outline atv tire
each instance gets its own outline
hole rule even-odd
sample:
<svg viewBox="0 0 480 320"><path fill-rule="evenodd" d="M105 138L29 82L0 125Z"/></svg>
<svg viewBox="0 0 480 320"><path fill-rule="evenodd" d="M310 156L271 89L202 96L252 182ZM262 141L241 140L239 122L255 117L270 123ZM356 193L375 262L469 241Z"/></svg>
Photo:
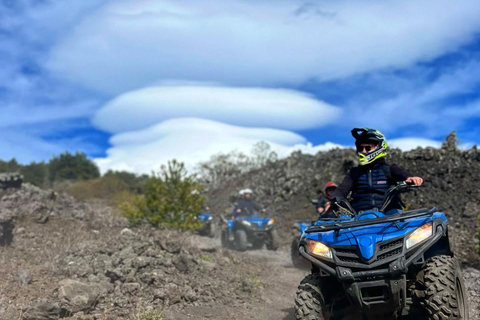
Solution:
<svg viewBox="0 0 480 320"><path fill-rule="evenodd" d="M303 269L307 269L312 266L311 265L308 261L301 256L299 252L299 240L298 238L294 238L291 245L291 255L292 263L295 268Z"/></svg>
<svg viewBox="0 0 480 320"><path fill-rule="evenodd" d="M279 237L278 233L276 229L274 229L270 231L270 238L266 245L267 249L270 250L275 251L278 249L279 243Z"/></svg>
<svg viewBox="0 0 480 320"><path fill-rule="evenodd" d="M209 226L208 231L208 237L213 238L215 238L217 230L216 225L214 221L212 221Z"/></svg>
<svg viewBox="0 0 480 320"><path fill-rule="evenodd" d="M246 251L248 244L247 235L245 230L237 230L235 233L235 249L239 251Z"/></svg>
<svg viewBox="0 0 480 320"><path fill-rule="evenodd" d="M223 248L228 248L230 244L229 240L228 231L229 230L222 230L221 233L221 244Z"/></svg>
<svg viewBox="0 0 480 320"><path fill-rule="evenodd" d="M417 301L427 312L428 316L428 320L469 320L466 292L463 277L457 260L453 257L445 255L433 256L428 260L425 265L417 275L417 284L416 297Z"/></svg>
<svg viewBox="0 0 480 320"><path fill-rule="evenodd" d="M324 304L324 299L320 289L321 282L320 281L320 276L317 274L310 274L303 279L300 284L297 291L295 301L295 319L300 320L325 320L323 315L322 308Z"/></svg>

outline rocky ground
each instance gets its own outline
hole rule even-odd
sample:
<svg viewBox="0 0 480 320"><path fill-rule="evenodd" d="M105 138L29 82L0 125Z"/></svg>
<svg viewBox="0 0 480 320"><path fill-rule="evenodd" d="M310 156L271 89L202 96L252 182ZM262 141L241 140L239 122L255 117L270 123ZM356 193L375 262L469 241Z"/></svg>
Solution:
<svg viewBox="0 0 480 320"><path fill-rule="evenodd" d="M115 226L104 229L91 229L87 222L61 217L51 217L48 222L41 224L28 218L18 219L13 241L10 246L0 248L0 279L0 318L33 320L52 319L153 319L174 320L183 319L242 320L251 319L274 320L294 320L293 301L298 284L307 272L293 268L288 250L273 252L264 249L240 253L220 248L218 241L209 238L169 231L153 230L149 228L132 229ZM470 303L471 319L478 319L480 315L480 271L470 268L464 270ZM149 310L161 313L162 318L145 318Z"/></svg>

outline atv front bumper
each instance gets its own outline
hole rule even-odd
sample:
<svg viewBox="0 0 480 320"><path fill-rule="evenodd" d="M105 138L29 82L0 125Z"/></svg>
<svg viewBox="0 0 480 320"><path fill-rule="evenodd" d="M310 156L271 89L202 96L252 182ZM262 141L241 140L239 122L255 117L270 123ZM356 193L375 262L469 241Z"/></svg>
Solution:
<svg viewBox="0 0 480 320"><path fill-rule="evenodd" d="M299 247L299 252L303 257L322 270L335 277L341 282L353 282L357 280L361 280L365 278L379 276L385 276L391 278L399 277L407 272L410 265L422 257L423 253L434 244L443 236L443 232L436 232L436 234L425 243L422 247L423 250L419 250L412 255L407 259L403 256L392 262L387 265L389 267L370 270L352 271L352 269L345 267L337 266L333 268L329 266L325 263L308 254L303 246Z"/></svg>

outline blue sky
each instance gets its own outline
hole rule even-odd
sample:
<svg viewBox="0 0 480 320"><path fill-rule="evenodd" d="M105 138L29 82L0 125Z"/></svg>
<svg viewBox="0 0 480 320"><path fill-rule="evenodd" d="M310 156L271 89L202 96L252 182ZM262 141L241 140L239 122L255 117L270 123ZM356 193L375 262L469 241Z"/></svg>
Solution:
<svg viewBox="0 0 480 320"><path fill-rule="evenodd" d="M369 126L382 130L393 144L406 150L418 146L438 146L450 131L457 130L460 140L467 146L480 143L480 17L480 3L475 0L465 0L460 4L445 0L367 0L363 1L345 0L304 1L300 0L181 0L79 0L73 1L23 0L5 0L0 2L0 101L2 137L0 144L0 159L16 158L21 162L47 160L53 155L66 151L83 151L96 160L102 170L113 168L147 173L169 159L176 158L186 162L190 167L216 153L237 150L247 152L256 141L266 140L282 157L297 149L311 153L337 146L353 146L349 131L354 126Z"/></svg>

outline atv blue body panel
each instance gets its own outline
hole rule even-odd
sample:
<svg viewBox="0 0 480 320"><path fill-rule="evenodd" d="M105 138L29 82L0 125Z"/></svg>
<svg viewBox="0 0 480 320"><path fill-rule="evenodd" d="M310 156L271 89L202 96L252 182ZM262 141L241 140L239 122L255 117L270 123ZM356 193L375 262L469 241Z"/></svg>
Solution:
<svg viewBox="0 0 480 320"><path fill-rule="evenodd" d="M261 217L258 215L252 215L250 216L241 216L234 218L236 219L227 220L227 224L228 228L233 230L234 226L235 223L240 221L242 220L250 222L252 225L254 224L258 226L258 227L262 227L266 225L272 218L270 217Z"/></svg>
<svg viewBox="0 0 480 320"><path fill-rule="evenodd" d="M205 213L203 213L197 216L199 220L200 219L203 222L205 222L209 220L213 219L213 215L211 214Z"/></svg>
<svg viewBox="0 0 480 320"><path fill-rule="evenodd" d="M397 225L393 222L387 222L369 225L322 232L304 233L305 239L319 241L329 246L358 246L361 254L366 260L370 259L374 256L377 243L405 236L424 224L439 218L446 222L447 220L444 214L440 212L436 212L429 216L425 216L396 221ZM385 216L385 214L375 211L366 211L355 218L341 217L341 220L317 221L315 225L322 225L366 220Z"/></svg>
<svg viewBox="0 0 480 320"><path fill-rule="evenodd" d="M294 227L297 226L300 232L300 236L301 235L304 233L305 229L312 225L312 222L310 221L306 222L308 221L301 220L294 223Z"/></svg>

